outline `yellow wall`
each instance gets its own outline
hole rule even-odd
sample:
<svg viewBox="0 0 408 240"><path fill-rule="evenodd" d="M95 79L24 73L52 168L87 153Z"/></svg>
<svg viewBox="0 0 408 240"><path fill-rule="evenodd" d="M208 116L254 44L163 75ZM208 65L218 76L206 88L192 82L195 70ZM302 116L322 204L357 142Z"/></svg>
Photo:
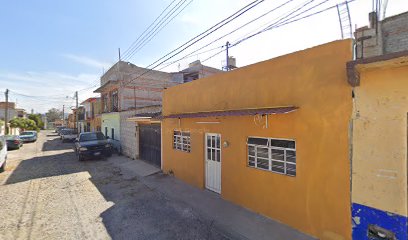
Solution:
<svg viewBox="0 0 408 240"><path fill-rule="evenodd" d="M357 203L398 214L407 217L407 124L408 102L408 66L392 67L378 65L374 68L360 67L360 86L355 88L355 104L353 118L354 131L353 136L353 178L352 201Z"/></svg>
<svg viewBox="0 0 408 240"><path fill-rule="evenodd" d="M350 188L350 166L348 152L348 130L352 107L351 88L347 83L345 65L352 57L352 45L350 40L334 42L237 69L233 71L198 80L167 89L164 93L163 115L191 112L294 105L300 108L295 112L279 115L270 115L267 128L254 122L254 116L189 119L181 119L180 126L178 119L164 119L163 124L163 168L165 172L172 170L177 177L200 188L204 188L204 133L220 133L222 141L227 141L231 144L226 148L222 148L222 184L221 197L282 222L321 239L351 239ZM297 177L292 177L246 167L247 153L246 141L249 136L295 139L297 151ZM179 128L191 131L191 153L186 153L172 149L172 130ZM200 121L219 121L219 124L199 124Z"/></svg>

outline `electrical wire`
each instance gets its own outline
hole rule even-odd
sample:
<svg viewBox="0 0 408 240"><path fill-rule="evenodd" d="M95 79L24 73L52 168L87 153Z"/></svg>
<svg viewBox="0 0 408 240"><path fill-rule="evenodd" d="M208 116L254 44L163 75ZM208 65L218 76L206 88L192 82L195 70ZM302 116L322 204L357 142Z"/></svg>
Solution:
<svg viewBox="0 0 408 240"><path fill-rule="evenodd" d="M151 27L164 13L176 0L173 0L159 15L139 36L129 47L128 49L124 51L123 56L125 57L128 53L134 46L134 45L138 43L139 40Z"/></svg>
<svg viewBox="0 0 408 240"><path fill-rule="evenodd" d="M256 21L279 9L293 1L295 0L289 0L278 6L253 19L250 21L231 31L203 46L179 59L172 62L164 67L163 67L158 70L161 70L171 65L192 55L198 51L199 51L209 46L232 34L243 28ZM226 47L224 45L213 49L216 49L224 47Z"/></svg>
<svg viewBox="0 0 408 240"><path fill-rule="evenodd" d="M224 26L241 16L261 3L266 0L255 0L228 17L219 22L205 31L201 33L195 37L191 39L177 48L173 50L146 67L146 71L135 78L129 80L127 84L144 75L153 70L158 66L162 64L198 42ZM165 58L162 62L161 60ZM167 56L172 55L169 57Z"/></svg>
<svg viewBox="0 0 408 240"><path fill-rule="evenodd" d="M139 41L137 45L133 47L132 51L126 55L128 56L123 57L129 59L130 58L141 49L149 42L169 23L189 5L193 0L191 0L188 4L184 6L180 12L178 12L173 18L172 15L179 9L180 9L187 0L180 0L160 21ZM164 26L162 25L165 24Z"/></svg>
<svg viewBox="0 0 408 240"><path fill-rule="evenodd" d="M135 52L128 58L130 58L136 54L138 52L147 44L165 27L176 17L187 7L195 0L190 0L181 10L168 21L161 27L156 31L155 31L153 36L152 36L143 43L142 44L139 48L135 50Z"/></svg>
<svg viewBox="0 0 408 240"><path fill-rule="evenodd" d="M290 19L286 21L276 25L271 25L256 33L244 38L239 40L231 45L230 48L234 47L240 44L241 43L246 41L260 34L273 29L277 28L302 20L316 15L327 11L335 8L339 5L351 3L356 1L358 0L350 0L339 4L334 5L310 14L291 20ZM220 51L206 59L201 62L204 62L220 54L225 51ZM296 17L295 15L293 18Z"/></svg>

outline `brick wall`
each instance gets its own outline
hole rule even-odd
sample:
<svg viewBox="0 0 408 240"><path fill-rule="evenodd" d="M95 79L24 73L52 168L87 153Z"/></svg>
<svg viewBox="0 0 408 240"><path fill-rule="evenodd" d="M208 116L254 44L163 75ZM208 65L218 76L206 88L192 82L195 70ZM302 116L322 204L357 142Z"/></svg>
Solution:
<svg viewBox="0 0 408 240"><path fill-rule="evenodd" d="M121 146L122 154L123 154L128 157L133 159L137 159L138 153L138 146L136 138L136 126L135 122L131 122L127 121L128 118L134 115L135 115L135 111L123 111L125 112L120 112L120 119L121 141Z"/></svg>
<svg viewBox="0 0 408 240"><path fill-rule="evenodd" d="M393 53L408 50L408 12L397 15L387 18L382 21L378 23L378 31L375 27L373 28L368 27L368 26L360 28L355 31L355 38L357 39L356 58L364 58L378 56L384 54ZM367 38L363 41L362 38Z"/></svg>
<svg viewBox="0 0 408 240"><path fill-rule="evenodd" d="M383 41L384 53L390 53L408 50L408 12L401 14L385 19L382 23Z"/></svg>
<svg viewBox="0 0 408 240"><path fill-rule="evenodd" d="M157 112L161 111L161 106L149 106L151 107L139 108L141 109L120 112L120 117L121 139L121 145L122 153L126 156L133 159L139 159L139 134L136 130L137 123L133 122L127 121L128 118L133 116L136 114L146 113L153 112Z"/></svg>

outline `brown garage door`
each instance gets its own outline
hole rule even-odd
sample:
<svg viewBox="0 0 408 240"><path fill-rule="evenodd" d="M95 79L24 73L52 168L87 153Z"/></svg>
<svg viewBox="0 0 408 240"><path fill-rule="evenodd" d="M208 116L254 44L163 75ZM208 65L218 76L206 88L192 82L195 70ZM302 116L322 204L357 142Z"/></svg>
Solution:
<svg viewBox="0 0 408 240"><path fill-rule="evenodd" d="M159 124L153 124L149 125L140 125L140 158L151 163L157 166L161 167L161 125Z"/></svg>

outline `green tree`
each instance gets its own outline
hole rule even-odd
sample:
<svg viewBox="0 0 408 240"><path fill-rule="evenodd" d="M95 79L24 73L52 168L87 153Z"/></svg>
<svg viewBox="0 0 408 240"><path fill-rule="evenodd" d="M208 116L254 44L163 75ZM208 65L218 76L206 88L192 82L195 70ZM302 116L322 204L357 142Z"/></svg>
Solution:
<svg viewBox="0 0 408 240"><path fill-rule="evenodd" d="M24 118L14 118L9 121L10 125L10 127L15 128L19 128L22 130L34 130L38 131L39 130L38 126L37 126L35 121L30 119Z"/></svg>
<svg viewBox="0 0 408 240"><path fill-rule="evenodd" d="M53 108L51 108L51 110L50 108L46 114L47 120L49 122L56 122L54 121L62 118L62 113L59 109Z"/></svg>
<svg viewBox="0 0 408 240"><path fill-rule="evenodd" d="M36 124L37 127L41 129L45 128L44 127L44 124L42 120L41 114L29 114L28 117L28 119L33 120Z"/></svg>

